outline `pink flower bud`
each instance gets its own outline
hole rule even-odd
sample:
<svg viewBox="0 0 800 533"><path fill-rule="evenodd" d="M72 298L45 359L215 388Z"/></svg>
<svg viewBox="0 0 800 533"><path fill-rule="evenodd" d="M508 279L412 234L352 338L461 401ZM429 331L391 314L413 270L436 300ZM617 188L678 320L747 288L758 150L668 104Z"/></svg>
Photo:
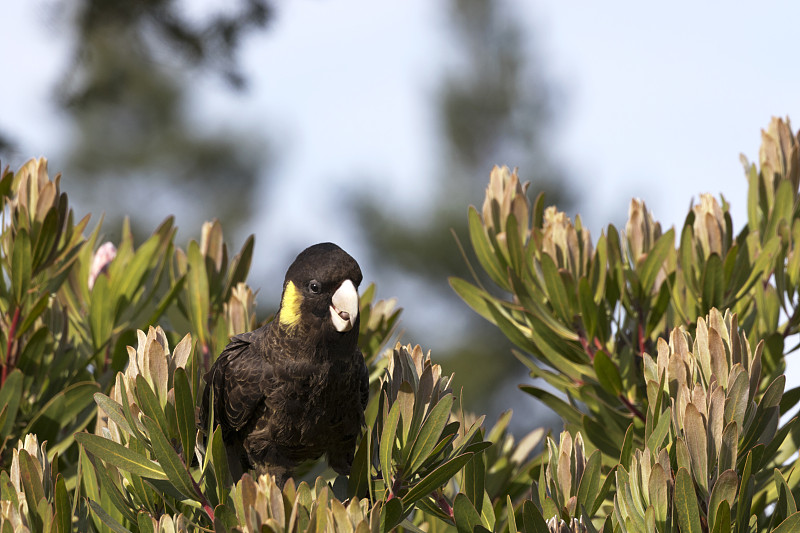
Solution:
<svg viewBox="0 0 800 533"><path fill-rule="evenodd" d="M94 254L88 278L88 286L90 291L91 291L99 274L107 272L108 267L111 262L115 258L117 250L113 243L109 242L104 242Z"/></svg>

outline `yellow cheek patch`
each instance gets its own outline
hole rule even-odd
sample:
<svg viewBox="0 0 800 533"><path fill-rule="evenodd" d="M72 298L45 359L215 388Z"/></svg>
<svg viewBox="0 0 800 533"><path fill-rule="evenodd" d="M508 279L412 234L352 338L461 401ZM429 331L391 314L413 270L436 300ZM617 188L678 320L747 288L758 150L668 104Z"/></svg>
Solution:
<svg viewBox="0 0 800 533"><path fill-rule="evenodd" d="M280 324L285 326L292 327L296 326L299 322L301 318L301 312L300 308L302 300L302 296L296 287L290 280L286 286L281 303L281 307L279 317Z"/></svg>

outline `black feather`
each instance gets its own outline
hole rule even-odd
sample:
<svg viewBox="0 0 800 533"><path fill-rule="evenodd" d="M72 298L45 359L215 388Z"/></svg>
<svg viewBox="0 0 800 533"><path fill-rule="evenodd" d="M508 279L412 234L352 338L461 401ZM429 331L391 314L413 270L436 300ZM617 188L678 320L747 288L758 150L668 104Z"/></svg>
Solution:
<svg viewBox="0 0 800 533"><path fill-rule="evenodd" d="M349 474L355 446L364 422L364 410L369 396L368 373L363 357L357 347L359 323L358 316L351 330L341 333L334 327L329 310L333 293L348 279L357 288L362 279L360 268L354 259L334 244L324 243L304 249L288 269L284 283L284 295L289 282L293 283L301 295L299 322L289 327L278 319L254 331L235 336L219 356L205 377L206 384L200 415L201 430L207 429L211 410L210 399L213 390L214 424L221 426L232 473L236 481L247 470L273 474L282 486L299 462L327 455L329 465L339 474ZM317 282L318 293L311 292L309 284L312 280Z"/></svg>

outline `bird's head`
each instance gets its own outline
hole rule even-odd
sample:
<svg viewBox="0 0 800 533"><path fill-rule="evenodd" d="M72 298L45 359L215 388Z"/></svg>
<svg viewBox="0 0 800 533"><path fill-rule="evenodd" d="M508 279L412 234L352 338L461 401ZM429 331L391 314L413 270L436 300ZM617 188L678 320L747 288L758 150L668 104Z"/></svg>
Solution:
<svg viewBox="0 0 800 533"><path fill-rule="evenodd" d="M300 253L287 271L285 279L278 318L280 325L291 331L312 330L336 337L352 331L357 338L359 323L359 302L358 287L362 280L362 274L358 264L349 254L333 243L322 243L311 246Z"/></svg>

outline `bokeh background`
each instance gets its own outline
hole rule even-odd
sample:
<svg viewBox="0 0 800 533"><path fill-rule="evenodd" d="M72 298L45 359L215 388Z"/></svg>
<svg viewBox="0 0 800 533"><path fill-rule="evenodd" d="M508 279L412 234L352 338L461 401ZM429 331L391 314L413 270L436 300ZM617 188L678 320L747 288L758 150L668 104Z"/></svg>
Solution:
<svg viewBox="0 0 800 533"><path fill-rule="evenodd" d="M537 0L409 0L381 3L369 0L213 1L6 0L0 4L0 162L15 168L30 157L45 155L80 213L104 214L104 236L113 241L126 214L143 237L168 215L177 215L180 243L198 236L202 221L218 218L235 250L251 232L257 236L251 285L258 290L259 314L265 318L277 306L283 272L296 253L311 243L332 240L353 254L382 298L397 297L404 310L402 340L429 348L462 387L467 407L495 418L500 411L513 406L518 429L553 423L547 412L515 388L528 377L510 354L508 343L451 294L448 275L468 276L453 233L466 243L466 206L480 203L493 164L518 167L521 176L573 218L578 212L595 239L609 222L623 227L630 197L641 197L664 227L680 226L694 198L707 191L730 201L735 227L742 227L747 189L738 155L756 160L761 130L773 115L794 117L800 126L800 76L797 34L800 6L791 2L674 2L664 7L637 2L548 2ZM800 383L793 357L789 356L789 388Z"/></svg>

